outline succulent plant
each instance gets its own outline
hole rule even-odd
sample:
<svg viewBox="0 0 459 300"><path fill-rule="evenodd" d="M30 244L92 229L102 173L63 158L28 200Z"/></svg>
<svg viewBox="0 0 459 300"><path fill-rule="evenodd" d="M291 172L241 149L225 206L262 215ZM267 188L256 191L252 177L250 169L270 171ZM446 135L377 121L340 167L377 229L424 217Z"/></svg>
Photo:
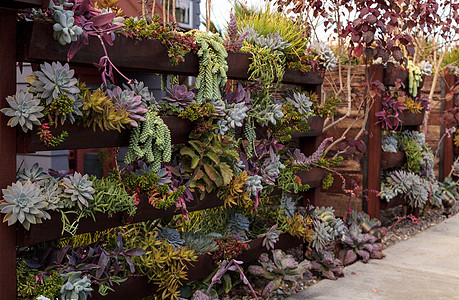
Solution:
<svg viewBox="0 0 459 300"><path fill-rule="evenodd" d="M313 111L312 112L313 101L312 103L311 98L308 94L296 91L293 91L284 97L287 103L291 103L297 110L300 114L310 115Z"/></svg>
<svg viewBox="0 0 459 300"><path fill-rule="evenodd" d="M296 205L296 201L293 200L293 198L286 195L283 195L280 201L280 208L288 217L293 218L294 216Z"/></svg>
<svg viewBox="0 0 459 300"><path fill-rule="evenodd" d="M263 290L263 296L268 296L270 293L286 284L292 284L302 279L304 273L306 273L310 267L310 264L306 259L300 263L297 262L292 255L288 255L280 249L272 250L272 261L266 253L261 254L258 261L261 266L253 265L249 266L248 270L250 274L257 276L261 276L271 280Z"/></svg>
<svg viewBox="0 0 459 300"><path fill-rule="evenodd" d="M83 29L77 25L74 24L74 12L70 10L54 10L53 17L56 22L53 26L54 33L53 34L54 39L58 41L61 45L65 45L77 41L79 35L83 34Z"/></svg>
<svg viewBox="0 0 459 300"><path fill-rule="evenodd" d="M225 102L221 99L212 99L208 101L206 101L214 106L214 109L212 113L211 114L212 117L221 118L225 116Z"/></svg>
<svg viewBox="0 0 459 300"><path fill-rule="evenodd" d="M26 168L25 168L20 172L17 175L17 180L23 183L27 181L29 181L33 183L38 183L36 184L41 185L43 184L45 179L50 178L48 177L50 176L43 172L43 168L40 167L38 163L35 163L30 169Z"/></svg>
<svg viewBox="0 0 459 300"><path fill-rule="evenodd" d="M227 51L238 52L241 48L245 39L245 38L248 33L248 31L239 34L239 30L237 22L235 15L231 12L230 13L230 21L228 22L228 26L227 30L226 39L224 40L224 44Z"/></svg>
<svg viewBox="0 0 459 300"><path fill-rule="evenodd" d="M420 70L422 75L427 76L428 76L432 75L433 69L433 65L428 61L421 61L420 66Z"/></svg>
<svg viewBox="0 0 459 300"><path fill-rule="evenodd" d="M317 251L324 250L329 243L337 240L341 240L344 238L345 232L346 227L342 220L338 218L334 215L334 209L330 207L316 207L311 214L313 218L313 223L314 229L313 238L311 242L311 246Z"/></svg>
<svg viewBox="0 0 459 300"><path fill-rule="evenodd" d="M185 241L182 239L180 233L176 230L168 227L164 227L162 228L161 228L158 234L157 239L162 240L167 240L168 243L174 246L174 248L181 248Z"/></svg>
<svg viewBox="0 0 459 300"><path fill-rule="evenodd" d="M314 250L310 253L311 269L312 273L316 274L321 277L327 278L332 280L336 280L339 277L345 276L342 270L343 265L341 260L334 257L333 253L328 251L322 250L318 251Z"/></svg>
<svg viewBox="0 0 459 300"><path fill-rule="evenodd" d="M226 111L226 119L228 123L228 127L231 128L242 127L243 123L242 124L243 121L247 116L246 112L248 111L248 108L243 101L239 103L236 103L227 105Z"/></svg>
<svg viewBox="0 0 459 300"><path fill-rule="evenodd" d="M293 156L294 160L292 165L299 165L297 166L307 167L318 162L322 156L324 151L325 151L325 147L328 142L333 141L333 137L329 137L325 139L324 139L314 153L307 157L298 149L295 149Z"/></svg>
<svg viewBox="0 0 459 300"><path fill-rule="evenodd" d="M40 100L34 97L34 95L28 92L19 91L13 96L8 96L6 100L10 106L10 108L4 108L0 110L4 114L9 117L13 117L7 122L8 126L14 127L19 124L24 132L26 132L33 129L33 125L41 125L39 118L42 118L44 115L40 112L45 108L42 106L40 106Z"/></svg>
<svg viewBox="0 0 459 300"><path fill-rule="evenodd" d="M156 103L156 101L153 95L149 90L148 86L145 86L144 82L142 81L138 83L132 83L128 85L124 84L122 85L125 90L129 90L134 92L136 96L141 96L141 100L143 105L146 107L150 106L152 104Z"/></svg>
<svg viewBox="0 0 459 300"><path fill-rule="evenodd" d="M414 208L423 207L428 200L431 190L431 185L429 181L414 173L403 170L398 170L388 174L382 182L381 187L380 197L389 202L393 198L399 195L403 196L407 200L409 205Z"/></svg>
<svg viewBox="0 0 459 300"><path fill-rule="evenodd" d="M254 175L252 176L248 176L247 181L246 179L247 190L251 192L252 194L252 195L256 196L258 192L262 190L263 188L261 178L262 180L262 177L258 175Z"/></svg>
<svg viewBox="0 0 459 300"><path fill-rule="evenodd" d="M83 205L84 206L88 207L89 203L87 202L94 199L92 195L96 192L92 186L92 181L88 180L88 174L82 175L76 171L73 176L72 174L67 178L63 178L63 183L65 187L64 192L64 197L69 198L73 204L77 203L80 209L83 209Z"/></svg>
<svg viewBox="0 0 459 300"><path fill-rule="evenodd" d="M44 199L48 204L48 210L55 210L59 209L64 208L64 203L62 200L63 195L62 194L62 188L59 184L59 181L53 178L48 178L48 179L44 181L42 192Z"/></svg>
<svg viewBox="0 0 459 300"><path fill-rule="evenodd" d="M319 63L321 63L324 67L326 71L332 71L337 65L338 61L330 47L326 44L322 42L315 42L312 46L313 51L317 54Z"/></svg>
<svg viewBox="0 0 459 300"><path fill-rule="evenodd" d="M59 299L62 300L86 300L89 293L93 290L91 287L91 283L90 279L86 276L81 279L81 271L75 272L69 272L61 275L64 279L64 283L61 288Z"/></svg>
<svg viewBox="0 0 459 300"><path fill-rule="evenodd" d="M216 298L206 291L204 290L198 290L196 291L195 291L191 299L192 300L218 300L218 298Z"/></svg>
<svg viewBox="0 0 459 300"><path fill-rule="evenodd" d="M38 300L52 300L42 295L40 295L40 296L35 299Z"/></svg>
<svg viewBox="0 0 459 300"><path fill-rule="evenodd" d="M2 189L4 203L0 203L0 208L2 213L6 214L3 220L4 222L8 221L8 226L12 225L18 221L22 224L26 230L30 230L30 224L42 223L42 219L50 219L50 215L46 211L47 207L47 203L41 193L41 188L36 184L29 181L23 183L19 182L13 183L12 186L8 186L7 189Z"/></svg>
<svg viewBox="0 0 459 300"><path fill-rule="evenodd" d="M266 36L260 35L254 28L250 27L245 27L240 30L240 32L247 32L245 39L248 43L256 45L262 48L268 48L278 53L279 54L283 54L283 50L291 47L291 44L286 41L280 34L279 32L274 33L270 33Z"/></svg>
<svg viewBox="0 0 459 300"><path fill-rule="evenodd" d="M215 133L220 133L221 135L225 135L228 131L230 128L228 126L228 121L225 119L219 119L217 122L218 127L219 125L219 129L215 129Z"/></svg>
<svg viewBox="0 0 459 300"><path fill-rule="evenodd" d="M212 252L218 249L218 245L213 238L208 235L199 232L193 233L195 232L184 232L181 237L185 240L183 245L195 251L195 255L199 255L207 253Z"/></svg>
<svg viewBox="0 0 459 300"><path fill-rule="evenodd" d="M393 153L397 152L398 146L398 140L393 136L390 135L388 136L383 137L382 142L382 150L385 152L389 152Z"/></svg>
<svg viewBox="0 0 459 300"><path fill-rule="evenodd" d="M26 80L30 84L29 91L36 94L41 98L46 100L46 104L49 105L53 100L55 98L64 93L69 97L76 100L80 91L77 85L78 81L74 76L74 70L71 70L67 63L63 65L59 62L54 62L50 64L46 62L40 66L40 71L35 71L32 75L27 77Z"/></svg>
<svg viewBox="0 0 459 300"><path fill-rule="evenodd" d="M277 154L274 159L275 160L273 160L269 158L265 160L261 168L261 173L263 180L266 184L273 185L275 184L275 182L279 175L281 169L285 168L285 166L280 162L280 158Z"/></svg>
<svg viewBox="0 0 459 300"><path fill-rule="evenodd" d="M248 232L250 223L248 219L244 215L239 213L235 213L230 220L228 224L228 231L239 236L244 237L246 236L246 232Z"/></svg>
<svg viewBox="0 0 459 300"><path fill-rule="evenodd" d="M277 121L281 120L283 118L284 114L282 111L282 105L280 104L271 104L259 114L264 117L262 118L274 125L276 125ZM264 125L267 122L263 122Z"/></svg>
<svg viewBox="0 0 459 300"><path fill-rule="evenodd" d="M129 117L133 120L129 124L134 127L137 127L138 125L137 121L142 122L146 120L143 116L148 110L142 103L142 98L140 95L136 95L134 91L128 90L123 90L119 87L117 87L112 90L107 90L108 97L111 97L116 106L120 109L125 110L129 113Z"/></svg>
<svg viewBox="0 0 459 300"><path fill-rule="evenodd" d="M271 227L264 233L257 236L259 238L263 238L262 246L266 247L267 250L274 249L275 243L279 242L279 235L281 234L281 230L277 230L278 224L276 224Z"/></svg>
<svg viewBox="0 0 459 300"><path fill-rule="evenodd" d="M180 110L182 110L186 107L190 105L191 103L195 103L194 99L196 95L191 91L189 91L187 87L184 85L173 85L170 90L167 90L168 94L168 96L163 98L163 100L166 100L168 104L169 104L176 107Z"/></svg>

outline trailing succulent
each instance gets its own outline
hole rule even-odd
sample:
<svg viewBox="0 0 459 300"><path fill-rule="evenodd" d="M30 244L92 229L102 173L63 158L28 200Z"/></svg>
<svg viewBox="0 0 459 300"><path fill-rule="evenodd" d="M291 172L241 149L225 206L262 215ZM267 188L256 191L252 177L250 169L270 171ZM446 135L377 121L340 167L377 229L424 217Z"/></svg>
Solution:
<svg viewBox="0 0 459 300"><path fill-rule="evenodd" d="M266 286L263 291L263 296L267 296L277 289L292 285L303 278L303 274L307 272L310 267L310 263L306 260L299 263L290 255L285 254L281 249L272 250L272 259L269 258L268 254L264 253L260 255L258 261L261 266L253 265L249 266L248 270L250 274L257 276L261 276L271 281Z"/></svg>
<svg viewBox="0 0 459 300"><path fill-rule="evenodd" d="M144 158L146 162L151 162L153 171L158 171L161 166L161 162L169 162L171 158L171 139L170 130L161 118L156 113L149 109L148 111L144 116L146 120L132 130L128 150L125 156L125 163L129 164L139 159Z"/></svg>
<svg viewBox="0 0 459 300"><path fill-rule="evenodd" d="M22 91L18 91L14 96L8 96L6 100L10 106L10 108L4 108L0 110L3 113L7 116L12 118L8 121L7 125L13 127L17 126L19 124L24 132L26 132L33 129L33 125L41 125L39 119L44 116L42 112L44 107L40 105L40 100L30 93Z"/></svg>
<svg viewBox="0 0 459 300"><path fill-rule="evenodd" d="M227 80L227 76L226 74L228 67L226 60L227 52L224 46L221 37L215 34L206 33L194 30L196 31L192 31L199 49L197 53L199 60L199 73L196 79L196 88L198 89L198 93L196 96L196 100L198 104L202 104L204 99L208 100L215 99L221 99L220 88L223 88Z"/></svg>

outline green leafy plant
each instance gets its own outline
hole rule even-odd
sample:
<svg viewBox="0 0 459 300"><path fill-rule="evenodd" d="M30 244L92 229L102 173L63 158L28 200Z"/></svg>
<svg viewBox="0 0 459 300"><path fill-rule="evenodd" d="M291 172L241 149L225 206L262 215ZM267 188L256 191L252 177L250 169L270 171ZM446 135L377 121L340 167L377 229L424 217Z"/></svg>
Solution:
<svg viewBox="0 0 459 300"><path fill-rule="evenodd" d="M204 192L210 193L214 188L219 187L226 186L230 184L234 174L232 167L235 161L239 161L239 155L235 150L235 142L232 137L215 134L210 131L207 135L203 136L201 140L191 140L187 143L192 147L185 146L180 150L180 154L188 158L185 166L185 170L193 173L190 179L190 188L200 190L202 199L204 196Z"/></svg>

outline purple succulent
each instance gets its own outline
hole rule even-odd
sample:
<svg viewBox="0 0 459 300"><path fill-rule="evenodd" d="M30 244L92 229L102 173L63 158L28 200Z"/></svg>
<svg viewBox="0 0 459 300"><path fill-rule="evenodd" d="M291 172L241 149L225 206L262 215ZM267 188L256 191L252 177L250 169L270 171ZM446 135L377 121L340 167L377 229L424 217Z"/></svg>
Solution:
<svg viewBox="0 0 459 300"><path fill-rule="evenodd" d="M170 90L167 90L168 94L168 97L164 97L163 100L166 100L169 104L174 106L181 110L185 108L187 106L192 103L195 103L194 96L195 98L195 93L191 91L189 91L187 87L184 85L173 85Z"/></svg>
<svg viewBox="0 0 459 300"><path fill-rule="evenodd" d="M129 116L133 121L129 123L132 127L137 127L138 125L137 121L142 122L146 120L143 116L148 110L142 103L142 98L140 95L136 95L134 91L127 90L123 90L119 87L117 87L112 90L107 89L107 93L117 107L121 109L125 109L129 114Z"/></svg>

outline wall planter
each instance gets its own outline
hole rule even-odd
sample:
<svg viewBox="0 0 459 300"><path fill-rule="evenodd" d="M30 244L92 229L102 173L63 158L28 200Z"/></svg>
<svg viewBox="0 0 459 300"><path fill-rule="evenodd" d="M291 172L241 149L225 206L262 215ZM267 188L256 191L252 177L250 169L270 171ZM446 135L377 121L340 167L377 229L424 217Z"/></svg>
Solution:
<svg viewBox="0 0 459 300"><path fill-rule="evenodd" d="M114 300L122 300L127 299L134 300L143 298L153 294L156 289L155 285L149 282L145 276L132 276L125 282L118 286L116 285L113 287L116 292L111 292L105 297L97 293L93 293L92 300L103 300L107 299ZM211 274L217 266L213 261L210 254L205 254L198 257L197 261L193 263L189 266L189 271L192 266L192 272L188 272L188 279L185 283L201 279ZM258 259L260 254L270 252L266 248L262 246L262 238L252 240L248 243L249 247L248 250L239 255L236 259L244 262L244 272L246 273L248 264ZM276 244L276 249L286 250L302 244L301 240L288 234L285 233L280 235L279 241Z"/></svg>
<svg viewBox="0 0 459 300"><path fill-rule="evenodd" d="M175 211L175 207L171 207L165 210L155 208L148 203L148 197L145 195L141 195L136 214L132 218L124 213L118 213L110 217L106 214L98 213L95 214L96 221L89 217L80 220L78 228L77 234L100 231L114 227L122 226L131 223L135 223L162 218L169 217L180 214L180 211ZM59 212L50 212L51 219L43 221L43 223L38 225L32 225L29 231L25 230L19 223L17 226L17 245L24 246L29 246L41 242L48 241L64 237L71 236L67 233L61 234L62 228L61 216ZM195 195L195 200L188 204L188 211L196 211L221 206L223 205L223 201L217 196L217 191L207 195L203 201L199 201L197 195Z"/></svg>
<svg viewBox="0 0 459 300"><path fill-rule="evenodd" d="M146 40L138 41L122 36L117 36L112 47L108 47L110 58L117 67L123 70L196 76L198 72L198 59L196 54L186 54L185 61L175 66L170 65L166 47L157 40ZM52 24L43 22L20 22L18 31L22 34L18 36L17 45L17 61L39 62L45 60L66 62L69 45L63 46L53 39L53 33ZM227 57L228 67L227 78L244 80L248 79L248 69L250 62L250 54L229 52ZM72 64L91 66L101 58L104 54L100 41L94 37L90 37L90 44L77 53L71 61ZM317 71L312 71L304 74L296 70L286 70L282 83L310 86L321 85L324 77ZM131 54L126 56L126 52Z"/></svg>
<svg viewBox="0 0 459 300"><path fill-rule="evenodd" d="M32 132L24 133L19 127L17 131L17 153L31 153L37 151L76 149L84 149L129 146L130 130L123 130L119 132L115 130L103 131L97 128L95 132L92 128L86 128L81 125L78 126L69 124L65 124L53 130L53 134L60 134L63 130L67 131L69 135L64 142L55 147L50 148L46 146L40 140L36 132ZM163 116L162 118L171 131L171 142L174 144L186 143L190 134L194 127L192 122L188 120L173 116Z"/></svg>
<svg viewBox="0 0 459 300"><path fill-rule="evenodd" d="M316 188L321 186L322 184L322 180L324 176L324 170L321 168L312 168L310 169L305 171L301 171L297 173L298 176L301 180L302 184L307 184L312 188Z"/></svg>
<svg viewBox="0 0 459 300"><path fill-rule="evenodd" d="M406 156L404 151L398 151L394 153L388 152L382 152L381 165L382 169L387 169L392 168L399 167L404 165L406 161Z"/></svg>
<svg viewBox="0 0 459 300"><path fill-rule="evenodd" d="M49 4L49 0L11 0L7 1L2 1L0 4L0 8L4 7L5 8L21 9L26 8L32 8L47 7Z"/></svg>
<svg viewBox="0 0 459 300"><path fill-rule="evenodd" d="M402 126L418 126L422 125L422 121L423 123L425 113L423 112L418 114L412 113L406 111L402 111L399 117L402 122Z"/></svg>
<svg viewBox="0 0 459 300"><path fill-rule="evenodd" d="M407 69L403 69L394 65L393 63L387 63L386 67L384 68L383 83L384 85L389 86L394 86L397 79L400 79L407 87L408 81L408 71Z"/></svg>
<svg viewBox="0 0 459 300"><path fill-rule="evenodd" d="M307 118L308 122L309 127L310 125L310 130L305 132L296 132L292 134L292 137L295 138L306 137L319 136L322 134L325 118L316 116L311 116Z"/></svg>
<svg viewBox="0 0 459 300"><path fill-rule="evenodd" d="M383 210L395 207L401 205L406 205L406 200L400 195L399 195L395 197L388 202L384 200L381 200L380 205L381 209Z"/></svg>

